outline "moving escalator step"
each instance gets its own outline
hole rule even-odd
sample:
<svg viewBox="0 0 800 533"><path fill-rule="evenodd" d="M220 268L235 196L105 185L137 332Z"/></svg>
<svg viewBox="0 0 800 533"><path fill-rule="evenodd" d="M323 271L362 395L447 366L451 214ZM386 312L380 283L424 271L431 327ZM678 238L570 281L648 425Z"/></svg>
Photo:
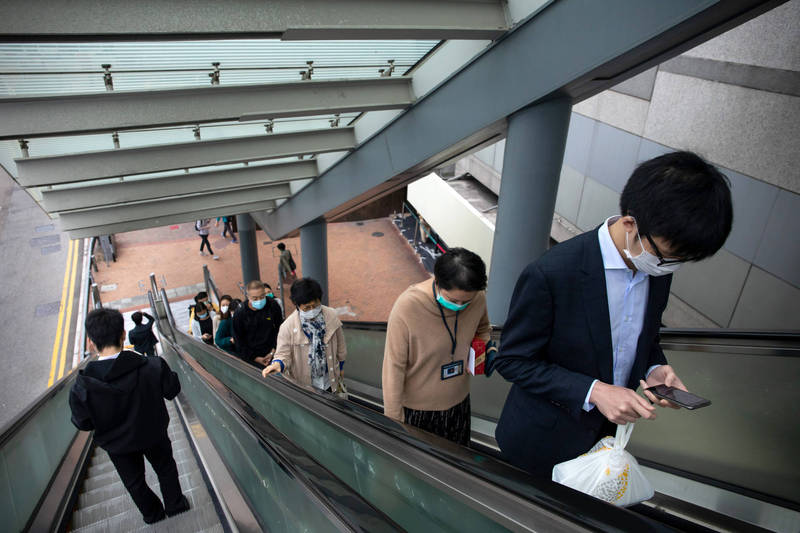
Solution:
<svg viewBox="0 0 800 533"><path fill-rule="evenodd" d="M152 525L145 524L142 520L141 515L135 507L118 514L81 527L72 527L72 533L128 532L161 531L173 533L191 533L212 529L221 525L214 506L207 503L196 506L196 502L192 501L192 510L173 517L168 518Z"/></svg>

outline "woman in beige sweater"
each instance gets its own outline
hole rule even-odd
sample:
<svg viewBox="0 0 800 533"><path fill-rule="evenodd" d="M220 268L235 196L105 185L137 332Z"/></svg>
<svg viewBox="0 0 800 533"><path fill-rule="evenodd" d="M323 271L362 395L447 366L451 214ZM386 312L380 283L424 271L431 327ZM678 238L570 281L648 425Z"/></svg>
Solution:
<svg viewBox="0 0 800 533"><path fill-rule="evenodd" d="M462 248L454 248L437 259L434 269L434 278L411 286L403 292L395 303L389 316L382 373L384 408L386 416L415 426L467 446L470 439L470 417L468 359L472 341L476 336L488 342L491 330L485 300L486 274L484 262L474 253Z"/></svg>
<svg viewBox="0 0 800 533"><path fill-rule="evenodd" d="M277 346L272 362L261 371L264 377L277 372L284 373L287 379L299 385L311 386L324 391L338 392L342 389L343 369L346 356L346 349L342 325L334 309L321 305L322 289L318 282L310 278L304 278L294 282L290 288L291 299L297 308L282 324L278 333Z"/></svg>

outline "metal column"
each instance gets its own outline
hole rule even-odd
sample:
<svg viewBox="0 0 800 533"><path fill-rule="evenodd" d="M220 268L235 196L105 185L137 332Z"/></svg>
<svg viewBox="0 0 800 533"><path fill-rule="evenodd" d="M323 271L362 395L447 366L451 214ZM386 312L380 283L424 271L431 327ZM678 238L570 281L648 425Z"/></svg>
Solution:
<svg viewBox="0 0 800 533"><path fill-rule="evenodd" d="M492 324L504 325L514 287L522 270L547 250L571 111L571 101L567 98L557 98L524 109L509 117L496 225L493 244L491 268L487 297L488 311Z"/></svg>
<svg viewBox="0 0 800 533"><path fill-rule="evenodd" d="M242 273L242 278L245 285L253 280L260 280L260 276L255 224L252 218L249 214L241 214L236 216L239 238L238 236L241 257Z"/></svg>
<svg viewBox="0 0 800 533"><path fill-rule="evenodd" d="M318 281L322 287L323 291L323 298L322 303L327 306L329 300L328 281L327 246L327 226L324 218L318 218L302 227L300 231L302 263L302 273L303 277L309 277Z"/></svg>

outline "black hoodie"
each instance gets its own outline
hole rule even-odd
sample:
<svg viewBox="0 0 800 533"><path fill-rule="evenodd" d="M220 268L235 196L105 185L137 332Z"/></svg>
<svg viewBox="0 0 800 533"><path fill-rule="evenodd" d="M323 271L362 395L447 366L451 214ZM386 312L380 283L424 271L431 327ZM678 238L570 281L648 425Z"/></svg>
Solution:
<svg viewBox="0 0 800 533"><path fill-rule="evenodd" d="M267 297L265 307L260 310L250 309L248 301L239 306L234 314L232 325L233 334L239 357L254 365L254 357L264 357L272 350L276 348L278 332L283 319L279 304L272 297Z"/></svg>
<svg viewBox="0 0 800 533"><path fill-rule="evenodd" d="M146 357L133 351L122 351L116 359L91 362L80 372L70 392L70 404L73 424L80 430L94 430L96 443L109 453L120 454L147 449L167 437L167 427L170 419L163 399L172 400L180 391L180 384L177 376L162 357Z"/></svg>

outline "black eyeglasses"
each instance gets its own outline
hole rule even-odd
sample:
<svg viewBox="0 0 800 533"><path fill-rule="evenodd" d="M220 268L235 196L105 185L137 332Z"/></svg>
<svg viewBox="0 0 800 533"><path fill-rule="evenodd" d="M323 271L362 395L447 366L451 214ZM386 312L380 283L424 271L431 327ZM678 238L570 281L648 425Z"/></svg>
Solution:
<svg viewBox="0 0 800 533"><path fill-rule="evenodd" d="M687 260L685 259L680 259L664 258L655 243L652 239L649 234L644 234L650 244L654 248L655 253L659 260L658 266L683 263Z"/></svg>

